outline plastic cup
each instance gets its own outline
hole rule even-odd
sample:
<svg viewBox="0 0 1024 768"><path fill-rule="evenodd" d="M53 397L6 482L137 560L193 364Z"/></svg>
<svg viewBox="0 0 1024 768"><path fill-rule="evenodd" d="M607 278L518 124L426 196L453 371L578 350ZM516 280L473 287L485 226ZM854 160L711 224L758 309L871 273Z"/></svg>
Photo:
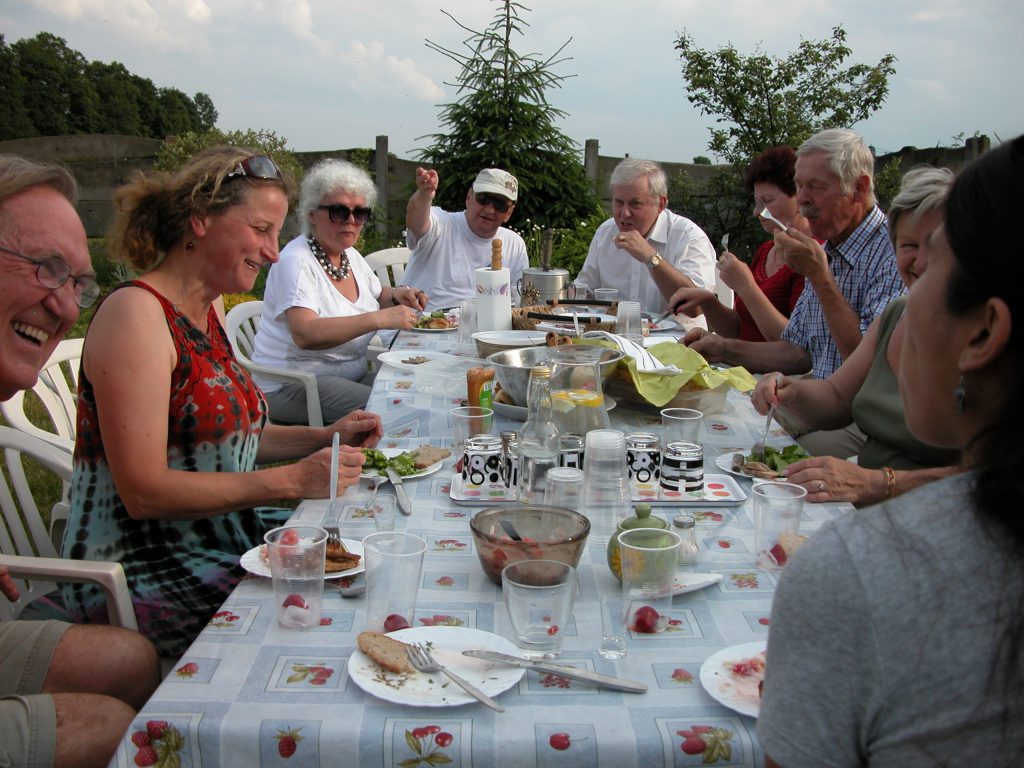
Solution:
<svg viewBox="0 0 1024 768"><path fill-rule="evenodd" d="M618 299L619 291L617 288L594 288L593 292L595 300L608 301L615 301Z"/></svg>
<svg viewBox="0 0 1024 768"><path fill-rule="evenodd" d="M618 523L630 515L631 496L626 459L625 435L619 430L592 430L586 434L584 456L584 489L583 510L590 520L594 531L601 535L612 535Z"/></svg>
<svg viewBox="0 0 1024 768"><path fill-rule="evenodd" d="M617 306L616 321L616 335L630 340L642 345L643 339L640 302L620 301Z"/></svg>
<svg viewBox="0 0 1024 768"><path fill-rule="evenodd" d="M672 602L674 585L678 562L678 550L681 539L675 532L659 529L639 528L624 531L619 534L624 607L623 613L626 630L640 635L660 633L667 628Z"/></svg>
<svg viewBox="0 0 1024 768"><path fill-rule="evenodd" d="M316 627L320 625L324 582L327 532L321 527L305 525L292 525L276 528L267 532L264 537L271 572L276 605L278 622L282 627L300 629Z"/></svg>
<svg viewBox="0 0 1024 768"><path fill-rule="evenodd" d="M366 566L367 600L367 626L372 631L390 631L411 626L421 578L422 566L426 545L423 539L412 534L391 531L370 534L363 541Z"/></svg>
<svg viewBox="0 0 1024 768"><path fill-rule="evenodd" d="M591 293L590 288L586 283L577 280L572 283L572 289L569 298L579 300L585 300L589 298Z"/></svg>
<svg viewBox="0 0 1024 768"><path fill-rule="evenodd" d="M462 354L476 355L476 344L472 336L478 330L478 316L476 298L463 300L460 306L458 333L455 352Z"/></svg>
<svg viewBox="0 0 1024 768"><path fill-rule="evenodd" d="M538 559L515 562L502 570L502 587L516 645L533 659L554 658L560 654L565 629L571 617L577 586L575 567L558 561Z"/></svg>
<svg viewBox="0 0 1024 768"><path fill-rule="evenodd" d="M700 431L704 414L699 410L684 408L667 408L660 411L662 419L662 447L669 443L683 441L701 444Z"/></svg>
<svg viewBox="0 0 1024 768"><path fill-rule="evenodd" d="M476 406L464 406L451 409L450 414L453 424L455 440L453 452L457 464L465 453L465 446L468 438L477 434L492 434L493 420L493 409Z"/></svg>
<svg viewBox="0 0 1024 768"><path fill-rule="evenodd" d="M754 486L752 490L754 501L754 541L757 565L763 569L780 570L804 540L799 531L803 505L807 492L802 486L784 482L766 482Z"/></svg>
<svg viewBox="0 0 1024 768"><path fill-rule="evenodd" d="M577 512L581 511L581 500L584 484L583 479L584 475L581 469L569 467L558 467L548 470L546 477L546 483L544 499L544 505L570 509Z"/></svg>

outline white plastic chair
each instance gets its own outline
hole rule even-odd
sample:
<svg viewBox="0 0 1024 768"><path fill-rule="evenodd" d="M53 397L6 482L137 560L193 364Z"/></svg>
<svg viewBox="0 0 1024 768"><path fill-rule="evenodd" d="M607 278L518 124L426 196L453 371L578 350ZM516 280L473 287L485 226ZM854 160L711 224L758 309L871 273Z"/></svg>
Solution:
<svg viewBox="0 0 1024 768"><path fill-rule="evenodd" d="M13 428L0 426L0 448L3 452L6 473L0 487L0 565L7 565L20 590L19 600L12 602L0 596L0 618L5 620L17 617L28 603L55 590L58 582L96 583L108 596L108 612L112 623L135 629L137 625L123 569L119 563L73 560L60 558L44 522L28 481L25 460L30 459L40 466L55 474L65 483L70 482L72 470L70 454L42 439Z"/></svg>
<svg viewBox="0 0 1024 768"><path fill-rule="evenodd" d="M376 274L383 285L394 287L401 284L405 269L410 257L410 249L406 247L396 247L377 251L364 257L367 263ZM367 358L371 365L376 366L379 355L389 349L378 333L372 339L367 351Z"/></svg>
<svg viewBox="0 0 1024 768"><path fill-rule="evenodd" d="M405 269L410 257L410 249L406 247L396 247L376 251L364 257L367 263L377 275L383 285L393 286L401 284Z"/></svg>
<svg viewBox="0 0 1024 768"><path fill-rule="evenodd" d="M31 391L44 407L53 425L53 431L44 429L32 423L26 412L26 392L20 391L8 400L0 404L0 411L11 426L68 450L75 440L76 427L78 375L84 339L64 339L57 347L40 372L39 379Z"/></svg>
<svg viewBox="0 0 1024 768"><path fill-rule="evenodd" d="M256 336L263 308L263 301L255 300L236 305L226 315L227 331L235 356L250 372L257 373L265 377L290 384L301 383L305 389L308 423L311 427L324 427L323 419L315 374L307 372L294 371L257 364L252 359Z"/></svg>

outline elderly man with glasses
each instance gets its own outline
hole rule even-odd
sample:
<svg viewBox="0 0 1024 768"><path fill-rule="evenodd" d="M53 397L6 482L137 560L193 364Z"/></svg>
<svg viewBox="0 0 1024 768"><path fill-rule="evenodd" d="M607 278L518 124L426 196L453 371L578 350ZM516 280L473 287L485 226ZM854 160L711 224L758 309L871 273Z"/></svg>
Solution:
<svg viewBox="0 0 1024 768"><path fill-rule="evenodd" d="M462 300L474 297L476 293L474 269L490 265L492 239L502 240L503 265L510 270L513 303L518 303L518 285L524 269L529 265L525 243L519 235L503 226L512 217L518 197L518 181L513 175L501 169L492 168L481 170L467 192L465 212L448 212L432 205L438 186L437 171L416 168L416 191L409 200L406 218L406 239L412 254L404 277L408 284L426 292L428 298L427 310L458 305Z"/></svg>
<svg viewBox="0 0 1024 768"><path fill-rule="evenodd" d="M79 626L57 621L15 621L0 623L0 765L36 766L69 765L105 765L137 712L159 683L159 665L154 647L137 632L110 626ZM4 276L0 283L0 400L35 385L40 369L78 317L79 309L93 304L100 293L91 266L84 228L73 206L78 194L73 177L63 168L36 164L13 156L0 156L0 263ZM0 565L0 592L14 600L19 593L5 566Z"/></svg>

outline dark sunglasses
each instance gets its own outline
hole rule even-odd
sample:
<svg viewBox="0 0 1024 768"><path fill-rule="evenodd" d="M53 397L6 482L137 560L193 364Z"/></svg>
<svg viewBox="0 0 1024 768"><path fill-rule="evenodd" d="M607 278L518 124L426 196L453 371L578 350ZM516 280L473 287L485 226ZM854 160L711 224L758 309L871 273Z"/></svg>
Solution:
<svg viewBox="0 0 1024 768"><path fill-rule="evenodd" d="M493 195L486 193L477 193L475 196L476 202L483 207L490 205L499 213L505 213L512 207L513 203L506 199L499 196Z"/></svg>
<svg viewBox="0 0 1024 768"><path fill-rule="evenodd" d="M236 167L224 177L225 181L243 177L248 177L267 180L282 180L280 169L270 157L263 155L254 155L240 161Z"/></svg>
<svg viewBox="0 0 1024 768"><path fill-rule="evenodd" d="M319 205L316 209L327 211L330 220L335 223L346 223L350 217L354 218L356 225L364 225L372 216L372 208L360 207L350 208L347 206L339 204L334 205Z"/></svg>
<svg viewBox="0 0 1024 768"><path fill-rule="evenodd" d="M44 287L55 290L64 285L71 276L71 268L64 259L56 255L52 255L37 259L11 249L0 246L0 251L23 259L36 265L36 276L40 284ZM73 277L73 287L76 304L81 308L86 308L92 305L100 295L100 288L93 275L81 275Z"/></svg>

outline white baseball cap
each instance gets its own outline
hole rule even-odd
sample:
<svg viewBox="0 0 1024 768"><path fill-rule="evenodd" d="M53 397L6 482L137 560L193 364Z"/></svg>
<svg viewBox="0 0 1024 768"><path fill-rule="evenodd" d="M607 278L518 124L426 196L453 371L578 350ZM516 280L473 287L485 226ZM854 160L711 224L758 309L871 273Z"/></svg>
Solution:
<svg viewBox="0 0 1024 768"><path fill-rule="evenodd" d="M472 188L474 193L491 193L505 197L513 202L517 201L518 187L518 181L513 175L503 170L495 168L489 168L481 171L476 178Z"/></svg>

